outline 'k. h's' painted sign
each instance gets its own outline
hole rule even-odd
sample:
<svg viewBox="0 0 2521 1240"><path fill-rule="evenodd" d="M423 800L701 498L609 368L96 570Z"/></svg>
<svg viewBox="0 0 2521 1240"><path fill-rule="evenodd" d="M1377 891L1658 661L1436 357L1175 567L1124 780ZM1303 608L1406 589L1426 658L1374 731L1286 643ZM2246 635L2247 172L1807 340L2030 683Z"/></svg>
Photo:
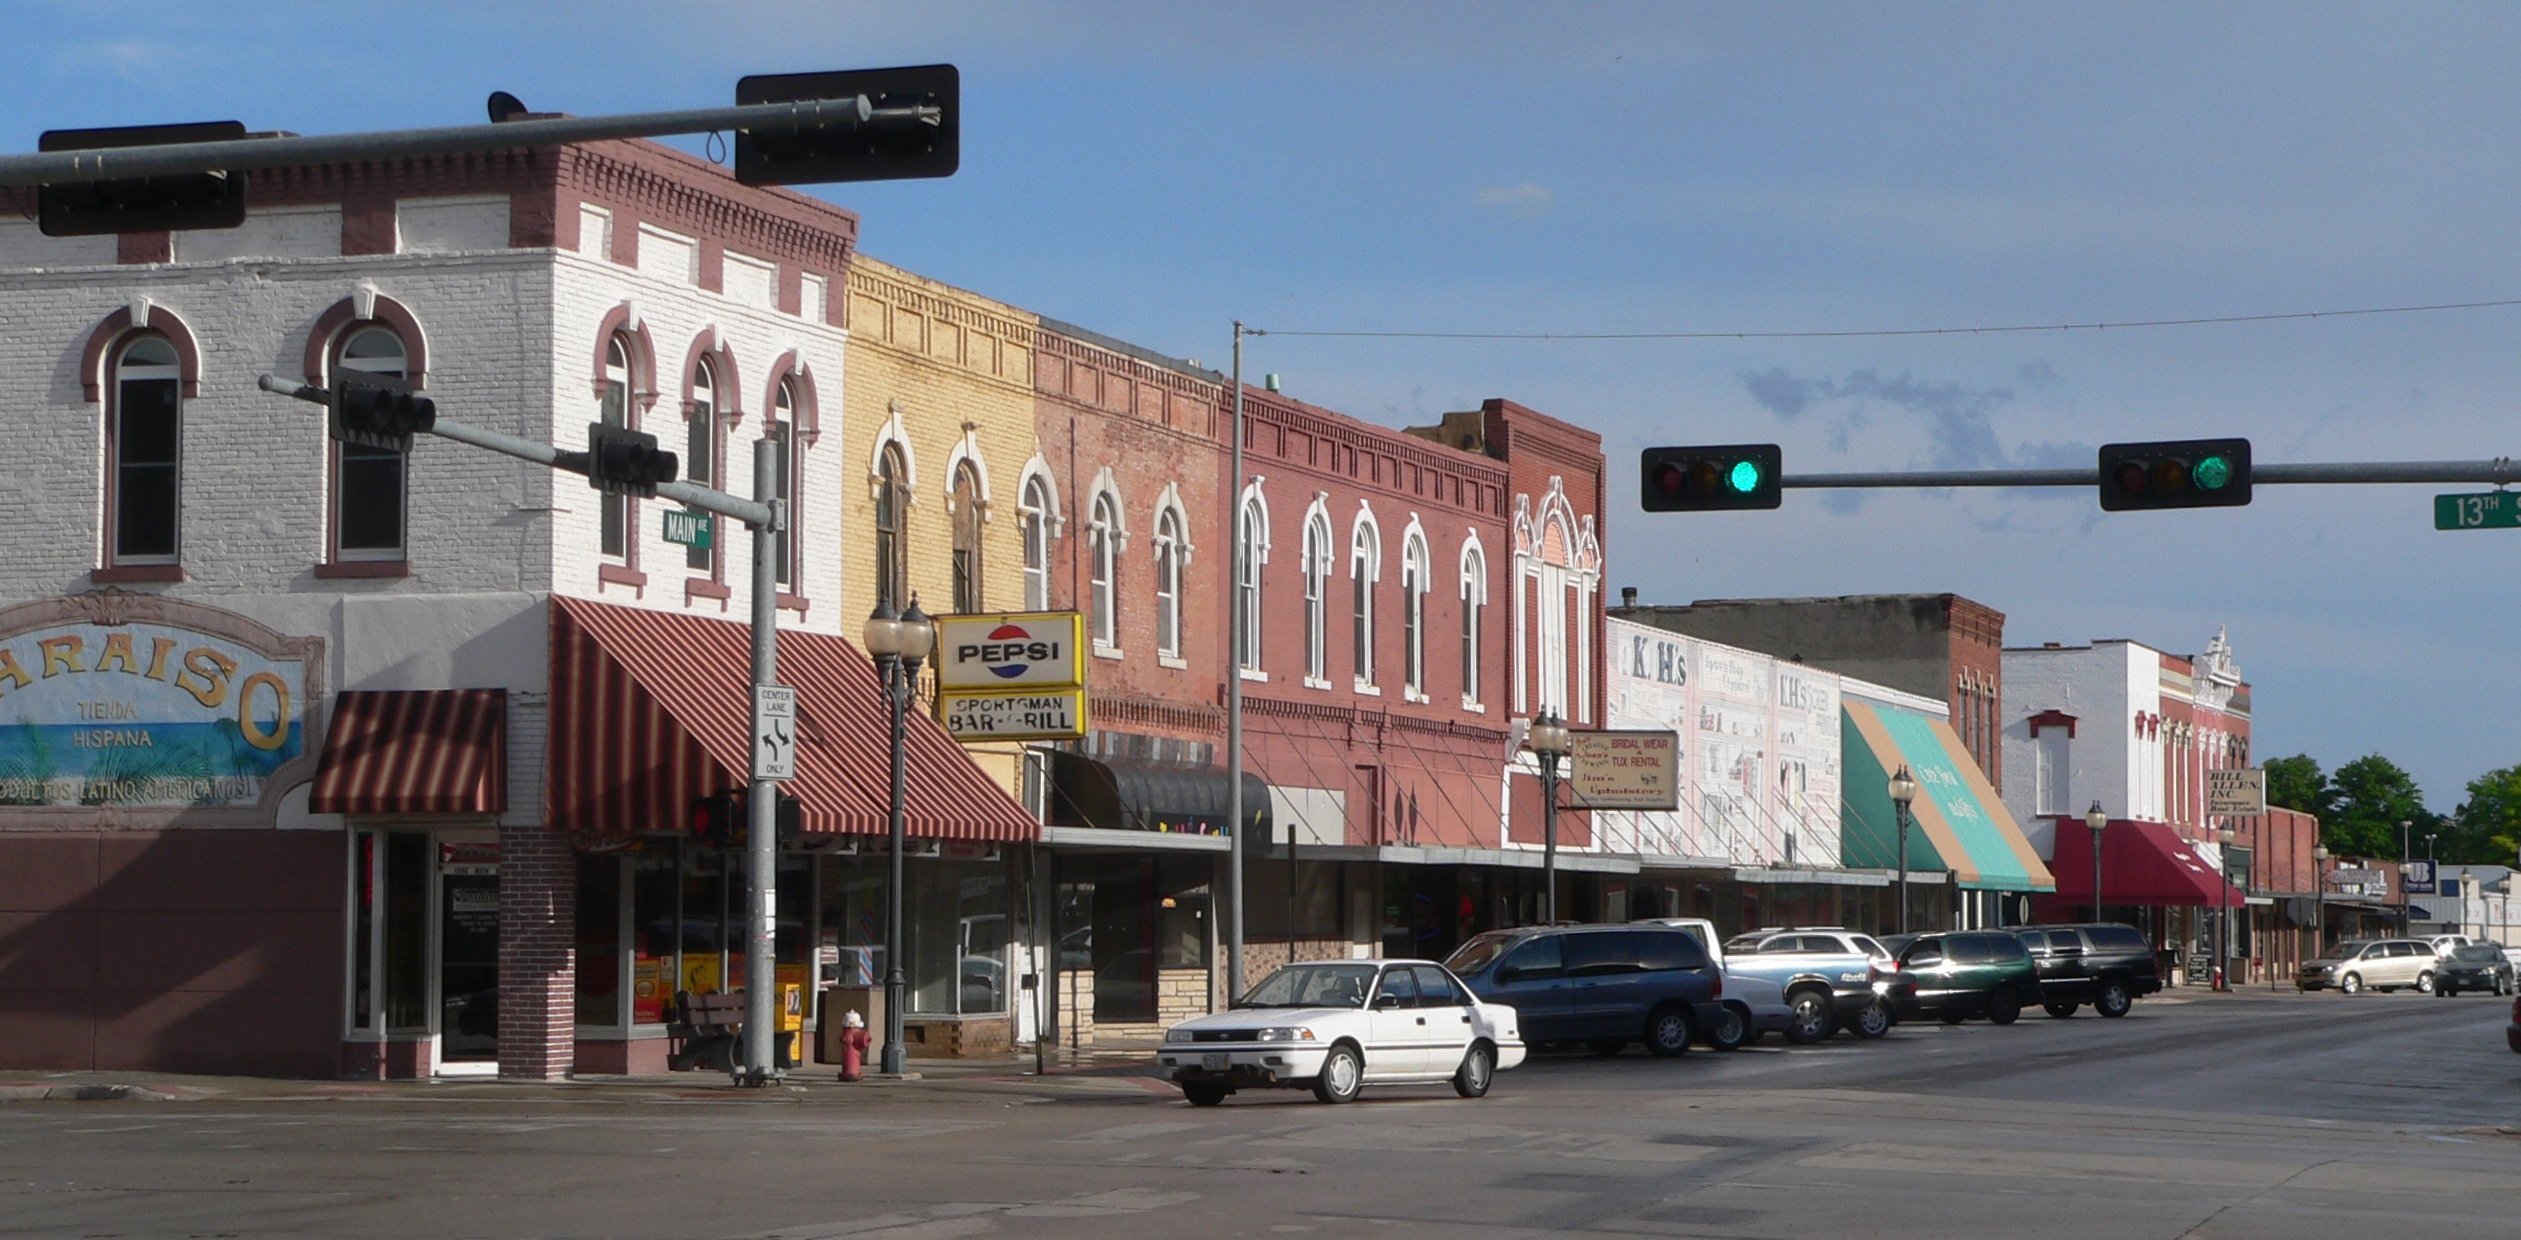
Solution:
<svg viewBox="0 0 2521 1240"><path fill-rule="evenodd" d="M940 689L950 690L1032 690L1083 685L1083 628L1081 612L1066 611L944 616L939 619L936 655Z"/></svg>
<svg viewBox="0 0 2521 1240"><path fill-rule="evenodd" d="M0 611L0 813L8 807L206 809L262 805L277 773L308 755L305 712L320 679L320 644L308 639L283 639L231 613L145 596L73 596Z"/></svg>

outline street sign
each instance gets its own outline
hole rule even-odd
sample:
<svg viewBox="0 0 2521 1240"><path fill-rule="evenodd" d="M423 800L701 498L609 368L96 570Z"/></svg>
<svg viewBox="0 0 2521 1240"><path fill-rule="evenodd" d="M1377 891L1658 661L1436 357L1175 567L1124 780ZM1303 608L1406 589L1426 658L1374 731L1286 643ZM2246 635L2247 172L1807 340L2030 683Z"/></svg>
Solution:
<svg viewBox="0 0 2521 1240"><path fill-rule="evenodd" d="M756 780L785 780L794 778L796 743L796 693L792 687L773 685L755 685L754 689L753 718L754 722L752 778Z"/></svg>
<svg viewBox="0 0 2521 1240"><path fill-rule="evenodd" d="M712 545L715 522L711 514L695 511L669 508L663 511L663 536L666 541L698 550L709 550Z"/></svg>
<svg viewBox="0 0 2521 1240"><path fill-rule="evenodd" d="M2265 788L2265 773L2262 767L2207 770L2207 814L2214 816L2254 816L2266 813Z"/></svg>
<svg viewBox="0 0 2521 1240"><path fill-rule="evenodd" d="M2521 529L2521 492L2500 490L2483 493L2444 494L2435 496L2435 522L2437 530L2490 529Z"/></svg>
<svg viewBox="0 0 2521 1240"><path fill-rule="evenodd" d="M962 743L997 741L1081 739L1086 735L1086 700L1084 688L1072 687L1043 692L989 693L942 691L939 695L939 716L949 736Z"/></svg>
<svg viewBox="0 0 2521 1240"><path fill-rule="evenodd" d="M948 615L938 620L938 685L943 690L1045 690L1083 685L1083 623L1080 611Z"/></svg>
<svg viewBox="0 0 2521 1240"><path fill-rule="evenodd" d="M1582 809L1678 810L1680 745L1677 733L1667 730L1568 731L1571 804Z"/></svg>

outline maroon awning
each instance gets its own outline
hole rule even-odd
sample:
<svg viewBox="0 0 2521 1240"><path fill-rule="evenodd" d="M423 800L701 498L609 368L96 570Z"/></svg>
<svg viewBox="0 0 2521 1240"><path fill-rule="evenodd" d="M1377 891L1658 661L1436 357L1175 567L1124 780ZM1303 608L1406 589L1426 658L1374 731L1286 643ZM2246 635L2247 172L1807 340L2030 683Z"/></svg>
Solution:
<svg viewBox="0 0 2521 1240"><path fill-rule="evenodd" d="M506 699L504 689L349 692L337 694L309 801L314 813L380 815L495 815L506 811Z"/></svg>
<svg viewBox="0 0 2521 1240"><path fill-rule="evenodd" d="M2111 905L2238 907L2245 903L2244 892L2229 883L2168 825L2147 820L2110 820L2103 835L2102 904ZM2057 882L2055 898L2066 904L2092 903L2092 853L2090 828L2079 817L2056 817L2055 845L2049 867Z"/></svg>

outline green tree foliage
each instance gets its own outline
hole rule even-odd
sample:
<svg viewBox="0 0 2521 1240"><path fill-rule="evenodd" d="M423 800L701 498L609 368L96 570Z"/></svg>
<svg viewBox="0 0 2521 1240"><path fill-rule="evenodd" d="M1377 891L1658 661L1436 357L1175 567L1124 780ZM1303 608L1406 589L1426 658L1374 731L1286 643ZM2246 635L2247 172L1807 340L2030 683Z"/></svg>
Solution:
<svg viewBox="0 0 2521 1240"><path fill-rule="evenodd" d="M2455 813L2452 833L2459 846L2458 860L2472 864L2514 864L2521 845L2521 764L2491 771L2470 782L2466 788L2468 799Z"/></svg>
<svg viewBox="0 0 2521 1240"><path fill-rule="evenodd" d="M2445 820L2425 807L2422 794L2411 775L2380 754L2371 754L2341 765L2330 780L2330 812L2323 814L2322 841L2340 855L2386 858L2398 858L2402 845L2401 822L2412 823L2412 854L2424 856L2424 835L2444 833Z"/></svg>
<svg viewBox="0 0 2521 1240"><path fill-rule="evenodd" d="M2264 764L2267 800L2270 805L2305 812L2325 819L2333 813L2335 792L2317 761L2306 754L2269 760Z"/></svg>

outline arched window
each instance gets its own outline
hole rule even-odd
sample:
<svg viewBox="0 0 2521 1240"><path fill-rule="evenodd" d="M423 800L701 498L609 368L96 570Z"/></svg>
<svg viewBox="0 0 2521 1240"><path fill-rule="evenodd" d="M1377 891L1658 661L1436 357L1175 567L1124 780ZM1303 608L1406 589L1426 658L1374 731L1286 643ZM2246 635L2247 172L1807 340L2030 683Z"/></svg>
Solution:
<svg viewBox="0 0 2521 1240"><path fill-rule="evenodd" d="M334 444L333 531L337 561L393 561L407 557L406 515L407 453L352 443ZM407 378L409 358L404 340L388 327L355 327L344 337L336 364L339 370Z"/></svg>
<svg viewBox="0 0 2521 1240"><path fill-rule="evenodd" d="M1157 617L1157 646L1159 657L1179 659L1182 647L1183 531L1178 511L1168 506L1159 513L1154 536Z"/></svg>
<svg viewBox="0 0 2521 1240"><path fill-rule="evenodd" d="M1478 707L1481 701L1480 648L1483 611L1488 595L1483 551L1474 540L1465 544L1460 561L1460 592L1462 623L1462 696L1465 707Z"/></svg>
<svg viewBox="0 0 2521 1240"><path fill-rule="evenodd" d="M879 603L899 610L906 605L908 596L904 552L908 470L899 442L887 442L879 454L875 506L875 587Z"/></svg>
<svg viewBox="0 0 2521 1240"><path fill-rule="evenodd" d="M719 405L718 384L714 365L705 359L693 368L684 467L685 479L700 486L720 487L717 474L719 451ZM703 513L699 519L708 523L710 533L709 546L688 548L686 558L689 570L711 572L717 564L721 531L716 515Z"/></svg>
<svg viewBox="0 0 2521 1240"><path fill-rule="evenodd" d="M1115 498L1108 490L1095 495L1090 516L1088 534L1090 589L1088 621L1093 642L1098 647L1111 650L1118 647L1116 603L1118 558L1116 548L1119 529L1119 512Z"/></svg>
<svg viewBox="0 0 2521 1240"><path fill-rule="evenodd" d="M801 562L804 539L801 498L803 471L802 453L804 444L797 421L800 411L794 376L783 378L774 390L771 419L764 433L774 443L777 456L774 471L776 497L788 504L786 527L776 536L774 549L775 583L801 593Z"/></svg>
<svg viewBox="0 0 2521 1240"><path fill-rule="evenodd" d="M602 423L608 426L627 427L635 425L632 413L633 371L633 347L625 336L617 334L608 339L599 415ZM599 498L602 555L631 559L628 496L615 492L602 492Z"/></svg>
<svg viewBox="0 0 2521 1240"><path fill-rule="evenodd" d="M1353 528L1350 561L1350 574L1352 585L1352 636L1355 685L1360 688L1371 688L1376 681L1374 588L1380 577L1379 534L1370 517L1361 519Z"/></svg>
<svg viewBox="0 0 2521 1240"><path fill-rule="evenodd" d="M978 612L984 609L984 593L982 576L981 491L977 465L965 459L955 468L950 501L953 510L952 581L952 598L955 611L962 613Z"/></svg>
<svg viewBox="0 0 2521 1240"><path fill-rule="evenodd" d="M1240 513L1238 543L1241 572L1236 588L1241 614L1242 647L1237 651L1238 671L1262 673L1261 646L1258 637L1262 616L1262 568L1266 561L1268 545L1268 518L1266 505L1255 486L1248 492Z"/></svg>
<svg viewBox="0 0 2521 1240"><path fill-rule="evenodd" d="M1301 564L1305 585L1306 682L1327 687L1326 585L1331 563L1329 547L1331 535L1328 519L1318 508L1308 515L1304 531Z"/></svg>
<svg viewBox="0 0 2521 1240"><path fill-rule="evenodd" d="M1404 655L1404 688L1406 696L1417 700L1425 696L1424 629L1425 598L1428 588L1429 567L1427 546L1421 534L1413 526L1405 542L1401 584L1403 597Z"/></svg>
<svg viewBox="0 0 2521 1240"><path fill-rule="evenodd" d="M1050 607L1049 574L1049 547L1051 498L1047 479L1037 474L1026 478L1021 491L1019 506L1019 528L1023 557L1023 606L1028 610L1044 610Z"/></svg>
<svg viewBox="0 0 2521 1240"><path fill-rule="evenodd" d="M106 542L114 565L178 563L181 496L181 380L179 358L171 342L152 334L129 341L115 360L108 437L111 528Z"/></svg>

